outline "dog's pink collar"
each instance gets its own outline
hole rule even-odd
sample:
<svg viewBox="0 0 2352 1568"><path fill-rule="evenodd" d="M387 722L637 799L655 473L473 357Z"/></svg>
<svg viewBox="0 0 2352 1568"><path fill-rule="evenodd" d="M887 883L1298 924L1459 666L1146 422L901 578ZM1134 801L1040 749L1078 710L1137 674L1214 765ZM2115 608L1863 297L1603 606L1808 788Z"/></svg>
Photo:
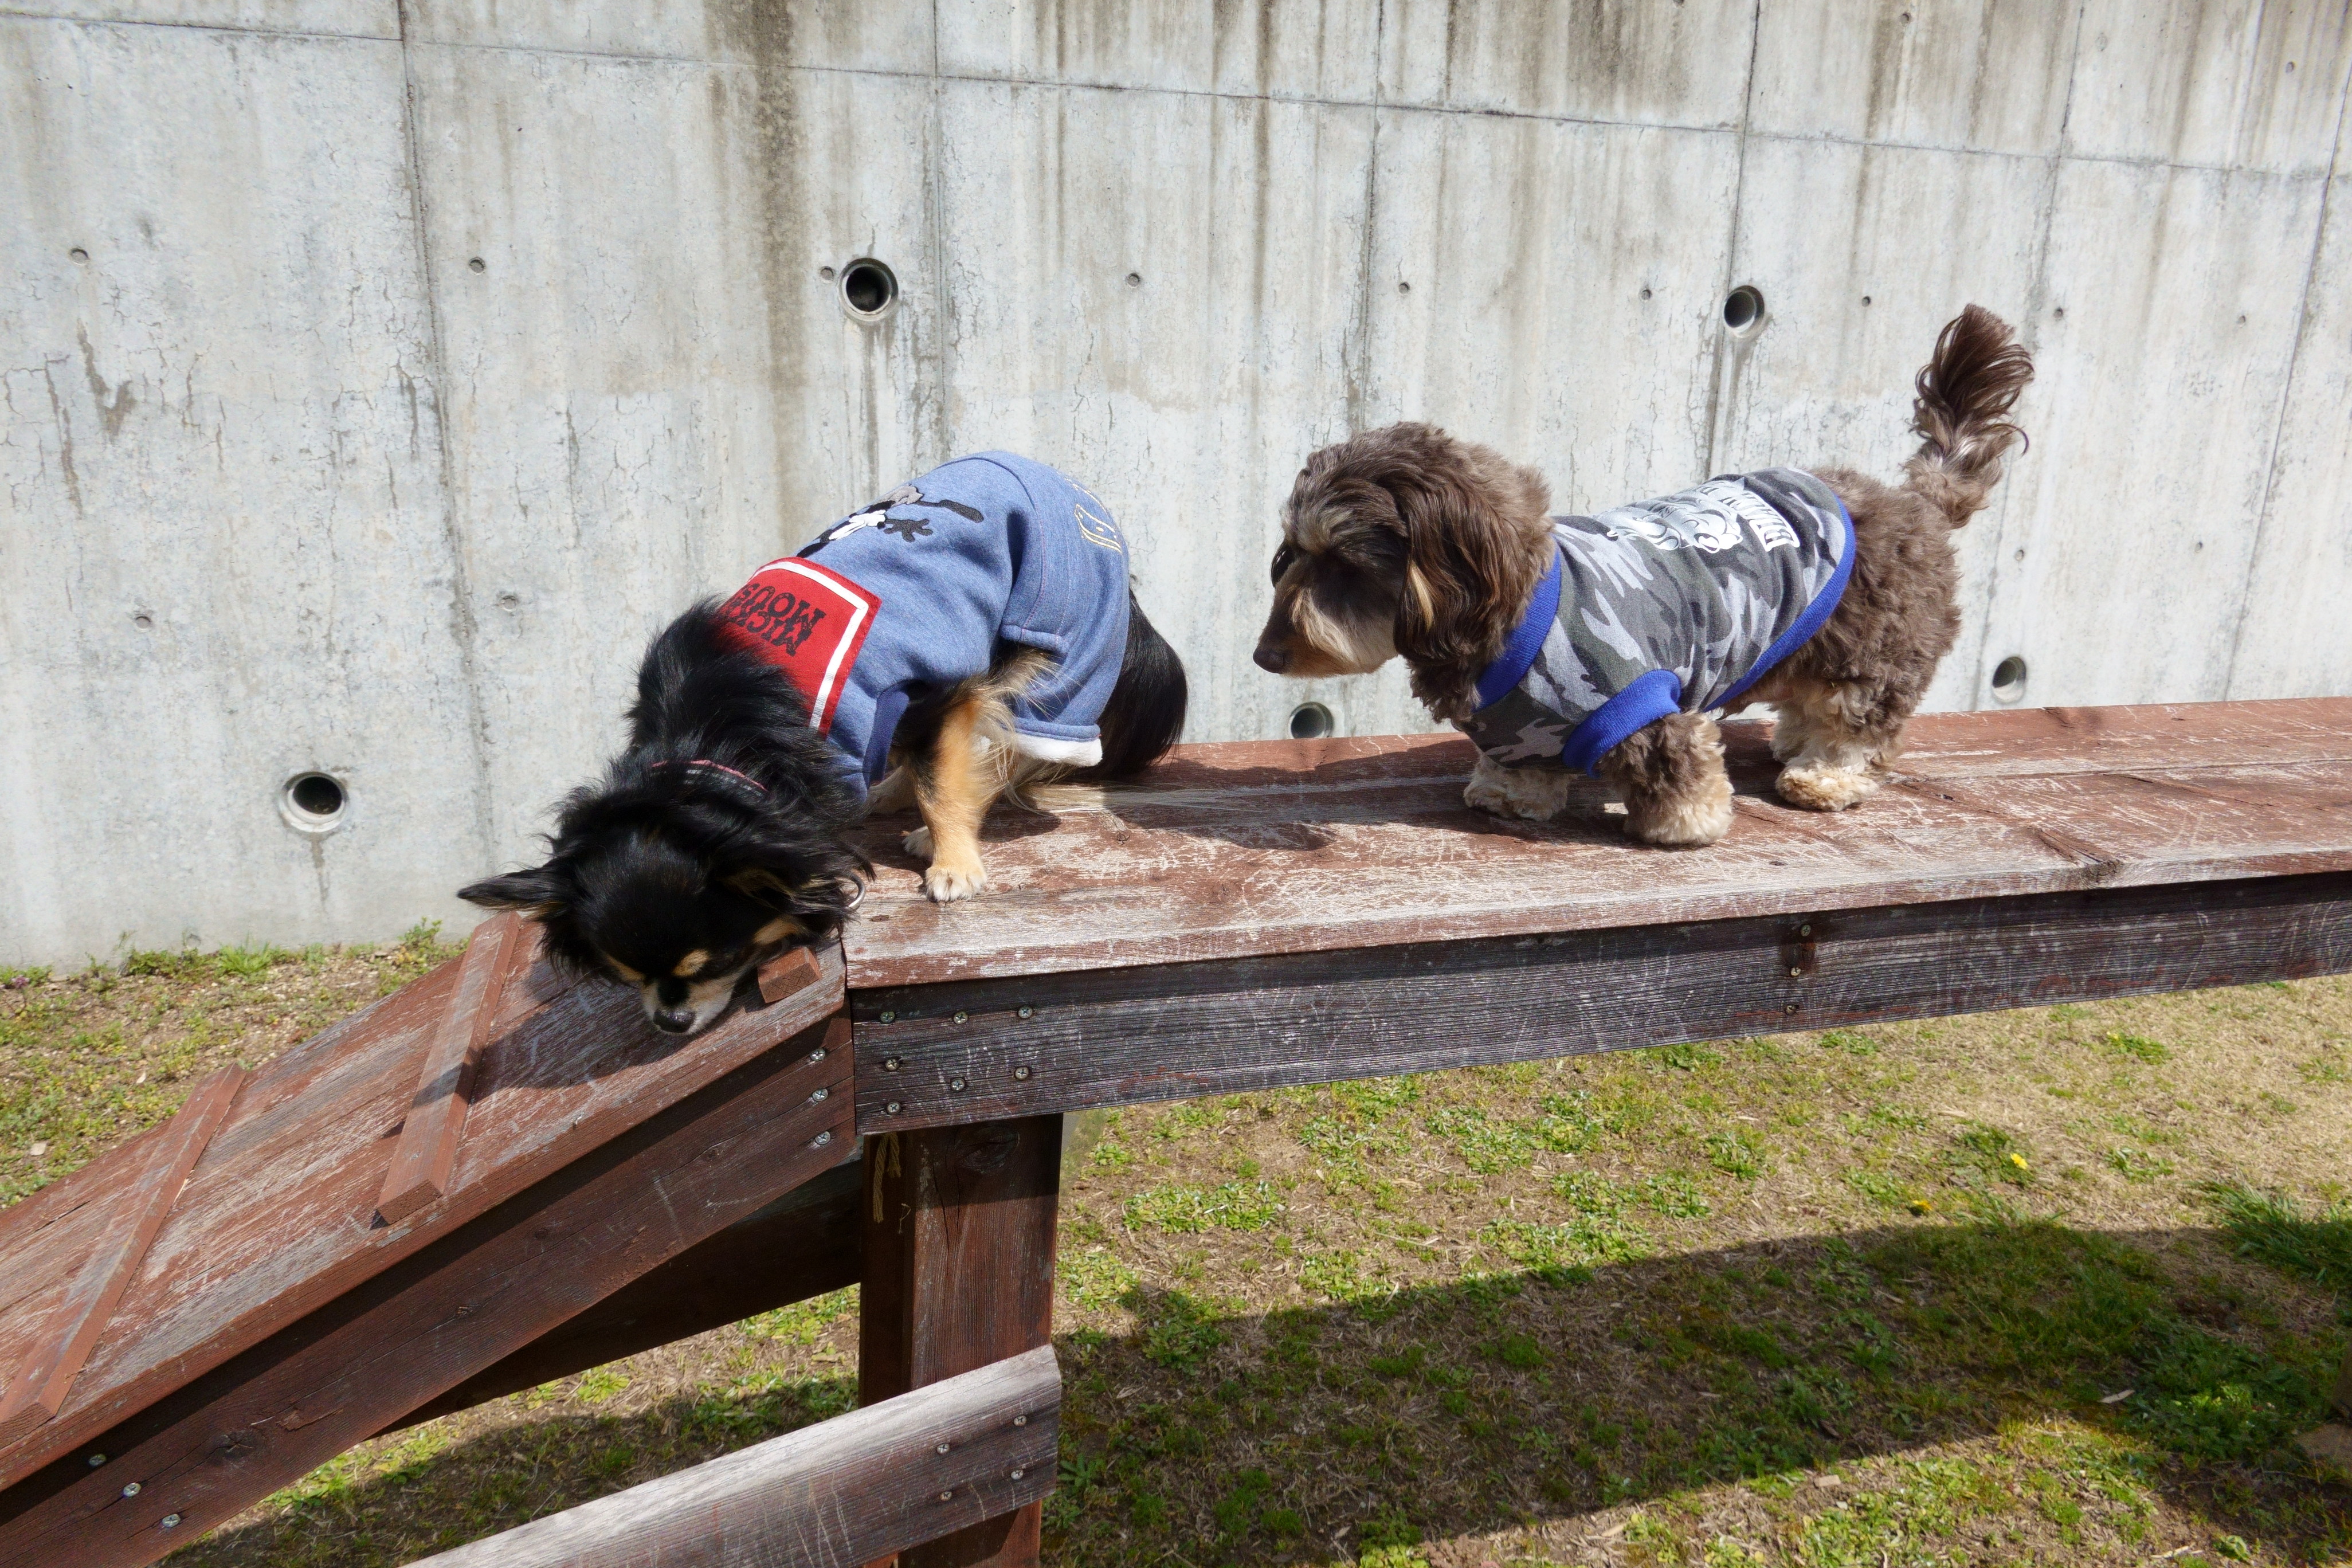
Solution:
<svg viewBox="0 0 2352 1568"><path fill-rule="evenodd" d="M672 766L680 766L692 769L709 769L732 776L763 795L768 793L766 787L758 781L734 768L706 759L694 759L682 762L660 761L649 764L648 772Z"/></svg>

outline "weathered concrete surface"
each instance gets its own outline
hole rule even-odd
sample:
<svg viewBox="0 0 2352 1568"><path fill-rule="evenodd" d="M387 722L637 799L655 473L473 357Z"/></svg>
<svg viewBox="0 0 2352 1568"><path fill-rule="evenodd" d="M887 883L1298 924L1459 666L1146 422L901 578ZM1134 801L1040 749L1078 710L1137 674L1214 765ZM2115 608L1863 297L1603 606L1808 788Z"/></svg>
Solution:
<svg viewBox="0 0 2352 1568"><path fill-rule="evenodd" d="M1249 665L1276 508L1305 451L1364 423L1430 417L1541 466L1561 508L1590 508L1765 461L1897 462L1912 378L1942 320L1973 299L2017 321L2043 364L2024 412L2035 441L1992 510L1963 534L1968 629L1934 689L1936 706L1989 703L1991 668L2021 656L2036 704L2352 691L2352 163L2344 112L2352 45L2341 0L1690 0L1670 6L1417 1L679 0L630 6L490 0L0 0L0 960L64 961L136 943L380 937L425 915L463 922L451 888L528 853L546 807L614 742L641 639L666 617L906 474L961 450L1011 445L1079 471L1129 525L1146 602L1194 671L1194 738L1270 736L1311 696L1355 733L1423 727L1399 676L1292 686ZM878 323L852 320L827 272L870 255L895 269L902 298ZM350 805L331 832L301 832L279 810L286 780L314 769L342 781ZM1765 293L1763 330L1731 339L1719 305L1742 282Z"/></svg>

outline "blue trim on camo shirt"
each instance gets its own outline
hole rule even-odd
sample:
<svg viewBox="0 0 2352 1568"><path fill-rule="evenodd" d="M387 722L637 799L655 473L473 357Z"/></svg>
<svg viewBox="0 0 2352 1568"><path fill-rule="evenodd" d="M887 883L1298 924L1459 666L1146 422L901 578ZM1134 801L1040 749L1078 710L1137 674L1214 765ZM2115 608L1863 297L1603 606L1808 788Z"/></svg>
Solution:
<svg viewBox="0 0 2352 1568"><path fill-rule="evenodd" d="M1477 679L1476 693L1480 708L1490 706L1518 685L1539 656L1557 616L1563 576L1563 557L1557 541L1548 575L1539 583L1528 611L1501 654Z"/></svg>

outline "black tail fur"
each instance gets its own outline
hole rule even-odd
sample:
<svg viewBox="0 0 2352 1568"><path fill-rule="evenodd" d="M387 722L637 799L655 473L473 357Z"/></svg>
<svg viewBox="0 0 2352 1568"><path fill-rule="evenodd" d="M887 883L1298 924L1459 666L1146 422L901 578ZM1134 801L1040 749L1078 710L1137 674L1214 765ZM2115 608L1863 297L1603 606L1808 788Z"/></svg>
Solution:
<svg viewBox="0 0 2352 1568"><path fill-rule="evenodd" d="M1188 681L1180 658L1151 624L1131 592L1129 626L1121 669L1101 721L1102 762L1076 775L1080 779L1121 779L1135 776L1172 748L1182 731L1188 702Z"/></svg>

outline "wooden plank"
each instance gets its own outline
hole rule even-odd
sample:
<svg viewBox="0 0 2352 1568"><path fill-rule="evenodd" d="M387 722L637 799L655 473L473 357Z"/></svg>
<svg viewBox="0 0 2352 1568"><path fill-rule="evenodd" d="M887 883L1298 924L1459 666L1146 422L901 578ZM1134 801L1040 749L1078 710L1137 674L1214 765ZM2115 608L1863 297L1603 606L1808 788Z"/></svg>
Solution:
<svg viewBox="0 0 2352 1568"><path fill-rule="evenodd" d="M822 980L824 972L814 953L805 947L793 949L771 961L759 971L756 981L761 998L770 1005L775 1004Z"/></svg>
<svg viewBox="0 0 2352 1568"><path fill-rule="evenodd" d="M919 1544L969 1522L1034 1502L1051 1491L1056 1459L1060 1382L1053 1350L1041 1347L422 1561L415 1568L845 1568Z"/></svg>
<svg viewBox="0 0 2352 1568"><path fill-rule="evenodd" d="M0 1443L15 1441L55 1417L95 1343L107 1326L136 1268L180 1194L189 1173L219 1127L247 1075L241 1067L221 1068L198 1085L167 1123L164 1134L147 1146L145 1165L128 1201L127 1225L91 1255L65 1296L45 1338L28 1348L0 1397Z"/></svg>
<svg viewBox="0 0 2352 1568"><path fill-rule="evenodd" d="M525 1344L746 1213L838 1163L847 1139L845 1026L835 1019L775 1047L459 1228L100 1436L93 1447L109 1458L95 1468L70 1453L0 1498L0 1566L105 1568L152 1562Z"/></svg>
<svg viewBox="0 0 2352 1568"><path fill-rule="evenodd" d="M859 1125L863 1132L1800 1028L1814 1028L2305 976L2352 969L2352 872L2103 890L1322 953L856 993Z"/></svg>
<svg viewBox="0 0 2352 1568"><path fill-rule="evenodd" d="M478 1064L501 1011L512 971L536 956L536 930L509 910L483 921L471 934L453 990L424 1054L418 1085L404 1121L375 1211L379 1223L389 1225L405 1218L446 1194L471 1100Z"/></svg>
<svg viewBox="0 0 2352 1568"><path fill-rule="evenodd" d="M825 953L823 980L772 1006L742 1005L704 1032L682 1040L652 1028L633 991L600 980L570 986L536 965L512 991L531 993L534 1004L484 1053L448 1197L391 1226L373 1224L374 1207L416 1082L416 1060L458 974L453 963L255 1072L122 1297L116 1329L95 1349L58 1417L0 1452L0 1486L6 1486L195 1378L835 1011L841 994L838 953ZM20 1317L0 1321L0 1365L22 1352ZM14 1255L0 1257L0 1279L17 1267Z"/></svg>
<svg viewBox="0 0 2352 1568"><path fill-rule="evenodd" d="M1825 817L1779 803L1764 725L1726 725L1738 819L1728 838L1701 852L1655 851L1624 839L1620 812L1598 782L1580 783L1561 819L1536 826L1471 812L1459 796L1474 754L1459 736L1401 742L1271 742L1184 748L1139 784L1059 811L1048 828L1009 809L992 819L990 896L963 905L930 905L890 825L877 822L866 847L882 870L844 942L856 990L1001 976L2050 892L2124 882L2202 880L2352 868L2352 699L2305 701L1933 716L1917 721L1895 783L1853 811ZM2051 823L2017 805L2031 796L2067 820Z"/></svg>
<svg viewBox="0 0 2352 1568"><path fill-rule="evenodd" d="M868 1193L860 1319L860 1398L870 1405L1046 1344L1050 1338L1062 1128L1060 1116L1050 1115L882 1136L866 1145ZM900 1568L1034 1568L1039 1550L1041 1511L1034 1505L978 1522L900 1556Z"/></svg>
<svg viewBox="0 0 2352 1568"><path fill-rule="evenodd" d="M392 1424L403 1428L842 1288L858 1280L863 1234L857 1208L864 1193L862 1162L853 1160L804 1184L624 1287L576 1316Z"/></svg>

